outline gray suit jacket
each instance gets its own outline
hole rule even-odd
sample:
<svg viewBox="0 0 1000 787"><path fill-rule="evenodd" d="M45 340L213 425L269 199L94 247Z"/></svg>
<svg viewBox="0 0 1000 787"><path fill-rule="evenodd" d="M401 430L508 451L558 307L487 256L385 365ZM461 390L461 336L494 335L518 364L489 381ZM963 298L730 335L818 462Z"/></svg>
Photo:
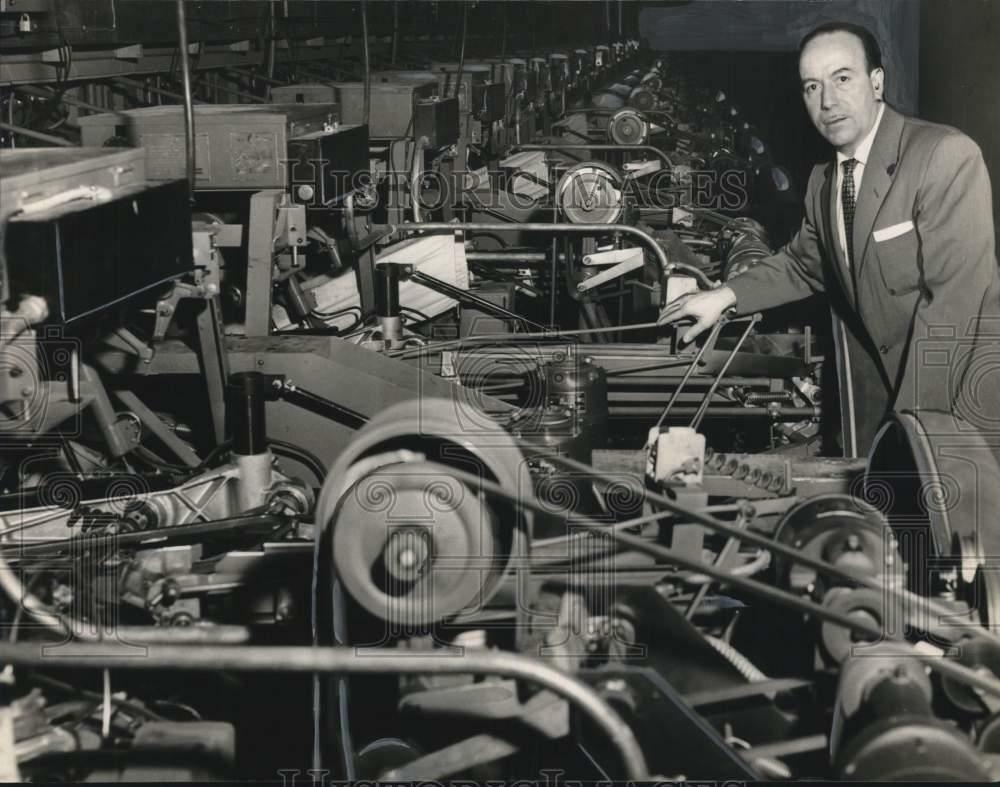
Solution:
<svg viewBox="0 0 1000 787"><path fill-rule="evenodd" d="M868 160L857 197L853 236L854 270L845 260L836 237L836 174L834 162L815 166L808 183L803 224L797 234L783 249L727 283L735 292L740 313L755 312L822 292L827 294L832 304L840 377L845 454L865 455L886 412L927 409L952 413L971 429L1000 434L1000 278L996 259L989 176L978 146L959 130L903 116L887 105Z"/></svg>

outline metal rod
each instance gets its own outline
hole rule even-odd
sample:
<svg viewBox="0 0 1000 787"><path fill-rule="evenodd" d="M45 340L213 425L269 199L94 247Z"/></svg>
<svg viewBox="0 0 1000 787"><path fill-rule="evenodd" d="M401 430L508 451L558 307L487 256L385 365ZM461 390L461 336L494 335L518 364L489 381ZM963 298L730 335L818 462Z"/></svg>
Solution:
<svg viewBox="0 0 1000 787"><path fill-rule="evenodd" d="M630 236L643 245L656 257L661 272L668 273L670 264L665 251L652 236L640 229L627 225L589 224L554 224L538 222L530 222L507 224L494 224L482 222L425 222L418 226L406 225L396 228L400 230L442 233L461 231L474 232L533 232L558 234L618 234Z"/></svg>
<svg viewBox="0 0 1000 787"><path fill-rule="evenodd" d="M369 420L368 416L307 390L297 387L292 383L285 380L280 391L281 398L290 403L307 410L328 416L332 415L335 419L342 420L346 419L353 428L358 428L363 425Z"/></svg>
<svg viewBox="0 0 1000 787"><path fill-rule="evenodd" d="M556 308L558 277L558 263L559 259L558 242L558 238L553 236L552 241L550 267L550 298L549 321L550 325L556 326Z"/></svg>
<svg viewBox="0 0 1000 787"><path fill-rule="evenodd" d="M364 75L363 114L363 125L368 126L370 120L371 98L371 73L370 50L368 27L367 8L367 4L366 0L361 0L360 4L361 12L363 43Z"/></svg>
<svg viewBox="0 0 1000 787"><path fill-rule="evenodd" d="M507 263L530 262L541 263L546 262L550 259L549 255L543 252L473 252L467 251L465 254L467 261L471 262L492 263Z"/></svg>
<svg viewBox="0 0 1000 787"><path fill-rule="evenodd" d="M290 84L288 81L282 80L269 76L261 75L245 69L237 67L228 67L228 70L240 75L265 82L266 84L274 86L284 86Z"/></svg>
<svg viewBox="0 0 1000 787"><path fill-rule="evenodd" d="M56 145L66 147L77 147L75 144L63 138L52 135L46 134L6 122L0 122L0 130L7 131Z"/></svg>
<svg viewBox="0 0 1000 787"><path fill-rule="evenodd" d="M391 64L395 65L397 61L399 40L399 0L393 0L393 29L391 55Z"/></svg>
<svg viewBox="0 0 1000 787"><path fill-rule="evenodd" d="M645 330L660 327L657 323L650 322L618 327L606 328L550 331L512 335L508 333L504 334L488 334L438 342L421 348L400 350L393 353L389 353L390 357L400 359L438 352L449 347L467 344L489 343L519 341L527 339L546 339L551 340L569 336L580 336L611 332Z"/></svg>
<svg viewBox="0 0 1000 787"><path fill-rule="evenodd" d="M1000 698L1000 681L948 660L944 656L919 649L900 639L890 639L883 627L848 613L842 613L792 593L753 579L732 574L700 560L594 520L576 511L573 522L587 529L606 535L631 549L711 578L764 599L811 615L818 620L831 622L879 643L882 648L894 650L898 655L918 658L941 674ZM792 547L686 508L662 495L646 490L647 499L662 506L665 510L682 515L697 523L707 523L711 529L786 555L791 559L832 575L837 575L901 599L916 600L930 610L950 618L954 614L939 607L930 600L854 571L848 571L807 555ZM429 465L483 490L541 512L549 510L540 502L522 494L516 495L498 484L468 472L431 462ZM620 482L619 478L609 478L589 465L563 455L551 454L552 460L571 469L587 473L607 484ZM969 633L996 641L996 635L977 627L958 627L947 633L934 628L946 638L956 639ZM903 621L920 626L927 625L921 611L910 612L904 607Z"/></svg>
<svg viewBox="0 0 1000 787"><path fill-rule="evenodd" d="M189 60L188 43L184 0L176 0L176 8L183 90L185 135L186 173L189 186L189 199L193 205L196 185L195 140L195 133L190 64Z"/></svg>
<svg viewBox="0 0 1000 787"><path fill-rule="evenodd" d="M622 145L603 143L588 144L576 143L568 144L554 143L552 144L528 144L516 145L510 148L510 152L523 151L528 152L586 150L634 152L640 151L654 154L661 160L668 169L672 168L673 164L665 152L653 146L647 145Z"/></svg>
<svg viewBox="0 0 1000 787"><path fill-rule="evenodd" d="M263 646L221 646L209 644L196 646L150 645L140 659L132 653L115 653L108 643L81 644L58 654L58 665L69 668L230 671L278 673L375 674L439 675L480 674L518 679L538 685L566 698L604 732L619 753L626 778L640 781L649 778L645 757L631 729L606 701L580 680L540 661L510 652L466 649L461 658L444 658L439 654L401 653L398 649L386 648ZM52 666L57 660L40 642L9 644L3 641L0 645L0 661L18 666Z"/></svg>
<svg viewBox="0 0 1000 787"><path fill-rule="evenodd" d="M213 88L218 91L241 98L244 98L253 103L268 103L267 99L219 84L217 80ZM205 84L205 77L203 76L198 78L199 84Z"/></svg>
<svg viewBox="0 0 1000 787"><path fill-rule="evenodd" d="M704 417L713 418L748 418L769 417L776 421L786 422L806 420L818 417L818 409L809 407L787 408L777 408L726 406L712 406L707 411ZM661 412L659 407L637 407L622 405L609 407L609 416L623 416L646 417ZM682 418L695 415L698 409L693 406L676 407L672 412L675 417Z"/></svg>
<svg viewBox="0 0 1000 787"><path fill-rule="evenodd" d="M179 101L184 101L183 95L157 87L151 85L147 85L142 82L126 77L116 77L111 81L118 86L147 91L153 94ZM192 97L192 102L196 104L201 104L206 103Z"/></svg>
<svg viewBox="0 0 1000 787"><path fill-rule="evenodd" d="M688 382L694 371L698 366L709 347L714 347L720 332L726 321L724 317L718 321L713 327L706 341L700 348L668 401L655 426L658 427L662 425L678 397Z"/></svg>
<svg viewBox="0 0 1000 787"><path fill-rule="evenodd" d="M58 100L62 103L97 113L103 113L107 110L96 105L68 95L65 92L58 96ZM29 95L47 99L52 99L56 97L56 93L46 89L35 86L27 85L22 85L15 88L16 91Z"/></svg>
<svg viewBox="0 0 1000 787"><path fill-rule="evenodd" d="M665 496L647 489L646 496L648 501L706 527L715 532L733 536L743 542L767 549L792 561L832 576L881 592L908 605L917 605L945 619L951 619L953 612L929 599L869 576L859 571L842 568L810 555L790 545L779 542L748 529L744 530L709 515L689 509ZM950 630L942 630L940 626L927 626L928 621L923 619L922 612L913 612L906 621L921 627L926 627L950 640L967 634L985 638L996 644L999 638L993 633L981 627L955 627ZM567 456L552 454L552 460L574 471L588 473L605 484L619 483L618 477L610 477L594 468ZM987 690L1000 696L1000 681ZM702 565L699 571L710 576L713 568ZM882 640L884 632L879 631L875 639ZM852 618L850 629L859 618ZM581 519L585 526L591 520ZM507 494L502 487L498 487L502 494ZM592 523L597 528L603 527L597 523ZM738 577L721 580L727 582ZM825 615L828 610L820 607ZM879 627L870 627L873 631Z"/></svg>
<svg viewBox="0 0 1000 787"><path fill-rule="evenodd" d="M539 324L525 317L480 297L468 291L455 287L449 283L415 270L409 277L412 282L419 284L460 302L470 304L482 310L509 320L513 320L541 331L545 330L545 326Z"/></svg>
<svg viewBox="0 0 1000 787"><path fill-rule="evenodd" d="M694 429L698 428L709 404L726 372L755 325L760 321L762 315L758 313L751 316L746 328L738 341L732 349L704 397L702 404L689 426Z"/></svg>
<svg viewBox="0 0 1000 787"><path fill-rule="evenodd" d="M468 4L462 0L462 28L460 49L454 96L458 97L460 93L465 59L465 51L467 32L467 18ZM469 101L471 105L465 109L471 112L472 92L470 88Z"/></svg>

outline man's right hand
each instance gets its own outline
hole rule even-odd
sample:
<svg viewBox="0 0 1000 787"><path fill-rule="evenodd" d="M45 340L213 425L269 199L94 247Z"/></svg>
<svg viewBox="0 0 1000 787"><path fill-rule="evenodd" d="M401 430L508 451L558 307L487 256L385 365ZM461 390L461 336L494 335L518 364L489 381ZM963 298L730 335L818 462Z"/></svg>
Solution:
<svg viewBox="0 0 1000 787"><path fill-rule="evenodd" d="M737 299L732 289L725 285L716 289L683 295L667 304L662 310L658 319L658 325L673 323L687 317L694 318L696 322L685 333L682 338L683 343L691 342L699 335L720 320L725 311L736 305Z"/></svg>

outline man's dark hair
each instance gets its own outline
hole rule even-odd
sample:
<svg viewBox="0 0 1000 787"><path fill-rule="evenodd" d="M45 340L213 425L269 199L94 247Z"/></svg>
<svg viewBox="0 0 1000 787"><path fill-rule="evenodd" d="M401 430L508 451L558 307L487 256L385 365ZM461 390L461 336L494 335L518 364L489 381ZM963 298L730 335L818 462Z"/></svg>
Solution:
<svg viewBox="0 0 1000 787"><path fill-rule="evenodd" d="M878 40L867 28L852 23L835 21L822 24L811 31L803 38L799 46L799 54L800 58L806 46L815 38L821 35L839 32L845 32L853 35L860 39L865 53L868 73L876 69L882 68L882 53Z"/></svg>

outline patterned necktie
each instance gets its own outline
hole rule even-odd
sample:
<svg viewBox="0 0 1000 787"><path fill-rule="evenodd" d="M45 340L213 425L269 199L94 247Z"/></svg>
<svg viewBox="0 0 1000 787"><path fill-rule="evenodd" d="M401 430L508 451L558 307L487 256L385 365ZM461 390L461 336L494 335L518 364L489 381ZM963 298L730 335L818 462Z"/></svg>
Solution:
<svg viewBox="0 0 1000 787"><path fill-rule="evenodd" d="M854 264L853 253L853 226L856 202L855 185L853 173L858 161L852 158L842 162L843 172L843 182L841 195L846 241L846 254L848 261L852 268Z"/></svg>

